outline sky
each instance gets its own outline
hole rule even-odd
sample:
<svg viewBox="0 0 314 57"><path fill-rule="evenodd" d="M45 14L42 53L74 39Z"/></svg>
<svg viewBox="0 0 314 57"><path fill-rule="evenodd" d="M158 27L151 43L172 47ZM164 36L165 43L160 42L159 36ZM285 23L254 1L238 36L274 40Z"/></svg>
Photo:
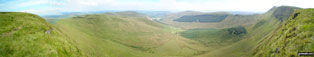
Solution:
<svg viewBox="0 0 314 57"><path fill-rule="evenodd" d="M116 10L136 10L157 11L200 11L204 12L225 11L237 11L258 12L265 12L274 6L279 6L283 5L290 6L294 6L304 8L314 8L314 3L313 5L314 0L0 0L0 11L3 12L9 11L20 12L27 12L42 15L57 15L62 13L63 12L90 12L95 11Z"/></svg>

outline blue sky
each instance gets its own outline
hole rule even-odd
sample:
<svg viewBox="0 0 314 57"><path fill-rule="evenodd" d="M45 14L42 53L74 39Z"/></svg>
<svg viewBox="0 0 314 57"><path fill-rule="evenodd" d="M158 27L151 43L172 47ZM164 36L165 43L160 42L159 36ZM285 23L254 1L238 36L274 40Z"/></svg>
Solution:
<svg viewBox="0 0 314 57"><path fill-rule="evenodd" d="M205 11L209 12L218 11L239 11L260 12L264 12L268 10L274 6L288 5L289 6L295 6L303 8L314 8L314 3L313 5L314 0L0 0L0 11L11 11L24 12L28 12L37 14L42 15L57 15L62 13L60 12L85 12L94 11L115 10L144 10L165 11L184 11L188 10L197 11Z"/></svg>

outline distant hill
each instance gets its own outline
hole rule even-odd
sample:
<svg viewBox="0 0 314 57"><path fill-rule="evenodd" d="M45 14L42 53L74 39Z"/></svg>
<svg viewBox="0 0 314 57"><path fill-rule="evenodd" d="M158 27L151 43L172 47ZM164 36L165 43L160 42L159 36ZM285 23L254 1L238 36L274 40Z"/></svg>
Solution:
<svg viewBox="0 0 314 57"><path fill-rule="evenodd" d="M146 18L147 16L143 14L139 13L135 11L125 11L121 12L113 12L103 13L109 15L113 15L123 17L135 17Z"/></svg>
<svg viewBox="0 0 314 57"><path fill-rule="evenodd" d="M173 13L168 14L162 18L166 18L161 21L167 21L168 20L172 21L173 20L181 17L187 15L200 15L205 13L194 11L185 11L181 12Z"/></svg>
<svg viewBox="0 0 314 57"><path fill-rule="evenodd" d="M185 22L219 22L225 19L228 15L229 14L206 14L202 15L186 15L172 21Z"/></svg>
<svg viewBox="0 0 314 57"><path fill-rule="evenodd" d="M262 12L252 12L240 11L226 11L229 12L235 15L251 15L258 14L262 14Z"/></svg>
<svg viewBox="0 0 314 57"><path fill-rule="evenodd" d="M168 11L135 11L137 12L145 15L153 18L158 18L166 15L172 13Z"/></svg>
<svg viewBox="0 0 314 57"><path fill-rule="evenodd" d="M300 8L289 6L280 6L278 7L274 7L265 13L257 14L247 14L249 15L241 14L234 14L227 12L214 12L210 13L194 12L186 12L174 13L171 15L170 14L164 17L160 22L170 25L186 29L204 28L219 28L217 29L224 28L228 28L236 26L243 26L252 25L254 24L265 17L274 18L281 20L287 19L287 18L291 12L295 9L299 9ZM170 16L175 16L177 17L168 17ZM215 15L210 15L213 14ZM179 15L180 14L182 15Z"/></svg>
<svg viewBox="0 0 314 57"><path fill-rule="evenodd" d="M177 13L172 15L168 15L163 18L162 19L160 22L170 25L175 26L181 28L187 29L204 28L228 28L236 26L243 26L253 24L257 21L260 14L245 15L237 14L234 15L234 14L227 12L214 12L206 13L198 12L200 13L195 12L189 13L190 12L184 13L186 12L179 12L187 15L175 15L180 13ZM171 16L177 16L176 18L172 17L168 17Z"/></svg>

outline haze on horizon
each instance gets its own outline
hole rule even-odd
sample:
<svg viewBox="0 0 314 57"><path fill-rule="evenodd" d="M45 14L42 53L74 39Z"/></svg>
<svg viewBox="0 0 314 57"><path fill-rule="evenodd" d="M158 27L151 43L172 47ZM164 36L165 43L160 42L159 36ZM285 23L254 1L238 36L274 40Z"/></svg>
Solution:
<svg viewBox="0 0 314 57"><path fill-rule="evenodd" d="M6 11L21 12L27 12L42 15L57 15L62 13L60 12L88 12L97 11L114 10L118 10L122 11L129 10L135 10L156 11L188 11L186 10L193 11L211 12L216 11L237 11L258 12L265 12L274 6L279 6L283 5L290 6L294 6L304 8L313 8L314 6L314 5L309 5L312 4L313 0L0 0L0 11L2 12Z"/></svg>

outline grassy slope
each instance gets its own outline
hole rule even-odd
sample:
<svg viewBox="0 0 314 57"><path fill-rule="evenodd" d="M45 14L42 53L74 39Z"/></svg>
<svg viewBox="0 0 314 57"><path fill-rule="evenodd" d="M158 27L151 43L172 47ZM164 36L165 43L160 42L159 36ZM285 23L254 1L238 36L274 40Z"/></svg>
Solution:
<svg viewBox="0 0 314 57"><path fill-rule="evenodd" d="M245 27L248 29L248 34L244 36L245 39L231 45L215 50L210 47L206 47L199 42L187 39L186 39L175 34L182 30L172 27L166 26L150 21L139 15L133 15L129 16L132 12L125 13L103 14L85 15L59 21L55 24L57 28L50 25L38 16L30 14L20 13L0 13L1 20L0 23L1 44L0 55L5 57L10 56L46 56L75 57L79 56L102 57L153 57L192 56L202 54L201 57L233 57L246 56L253 55L249 52L253 52L255 56L267 55L268 56L276 56L290 54L286 56L295 55L290 52L281 52L284 51L294 51L299 50L303 51L312 50L313 46L309 38L313 38L313 23L311 19L313 9L296 11L301 13L301 17L295 18L303 20L290 20L281 28L273 31L283 23L278 19L273 16L275 9L264 14L258 23L254 25L249 25ZM206 30L197 30L195 31L202 33L196 37L199 37L206 40L211 34L216 41L223 33L214 34L221 31L214 29L210 29ZM283 45L287 48L280 48L280 53L277 55L272 55L274 48L283 46L282 43L293 43ZM307 43L296 47L296 43ZM296 36L292 33L286 33L291 32L302 34ZM258 45L257 51L251 51ZM269 41L275 43L269 43L268 40L279 40L277 41ZM209 53L203 54L203 52L211 50ZM286 37L292 38L295 42L290 39L286 39ZM287 49L288 46L294 49ZM280 41L281 40L286 40L287 42ZM298 39L302 37L306 39ZM270 36L266 38L261 37ZM301 47L304 49L297 49ZM267 46L272 46L271 48Z"/></svg>
<svg viewBox="0 0 314 57"><path fill-rule="evenodd" d="M208 53L206 54L201 55L198 57L209 57L207 56L214 57L232 57L249 56L252 51L253 48L257 45L258 45L259 41L264 37L269 34L281 25L281 21L280 20L275 18L274 15L274 11L278 10L278 7L275 7L273 8L259 17L262 17L256 20L258 20L257 24L251 25L249 25L245 26L248 31L248 34L244 36L244 39L238 42L233 44L219 49ZM286 14L290 14L292 13L288 13Z"/></svg>
<svg viewBox="0 0 314 57"><path fill-rule="evenodd" d="M291 15L290 16L289 20L285 22L285 24L281 26L273 33L269 35L265 38L260 41L260 43L254 51L253 55L256 57L295 57L297 56L297 52L310 52L314 51L313 34L314 36L314 22L312 18L314 17L314 9L304 9L300 10L296 10L294 13L294 14L299 13L301 13L293 19L293 14ZM278 52L274 51L278 48Z"/></svg>
<svg viewBox="0 0 314 57"><path fill-rule="evenodd" d="M228 29L230 28L226 29L216 29L211 28L207 29L193 29L182 32L181 31L181 36L185 37L190 39L199 41L205 45L205 46L213 48L220 48L228 45L232 45L231 44L236 42L242 39L245 34L235 35L229 34Z"/></svg>
<svg viewBox="0 0 314 57"><path fill-rule="evenodd" d="M243 26L255 24L257 21L258 23L258 19L262 17L261 15L263 14L255 14L253 15L230 15L224 20L220 22L218 22L220 23L216 25L218 29L219 28L228 28L236 26Z"/></svg>
<svg viewBox="0 0 314 57"><path fill-rule="evenodd" d="M124 56L133 57L150 57L154 56L158 57L163 56L161 57L168 56L190 56L198 53L204 50L209 50L199 43L195 41L183 38L175 34L177 32L174 30L181 31L175 28L159 24L148 20L141 16L135 17L125 16L125 14L129 15L129 14L133 12L126 12L128 13L118 13L87 15L76 17L69 19L64 19L57 22L56 25L58 27L70 37L81 50L90 56L98 56L121 57L126 57Z"/></svg>
<svg viewBox="0 0 314 57"><path fill-rule="evenodd" d="M77 47L72 44L72 41L68 41L66 36L62 34L59 30L47 23L44 19L39 17L39 16L27 13L15 12L1 12L0 15L0 57L20 57L24 56L29 57L43 57L47 56L52 57L73 57L84 56L81 52L81 51L77 49Z"/></svg>

